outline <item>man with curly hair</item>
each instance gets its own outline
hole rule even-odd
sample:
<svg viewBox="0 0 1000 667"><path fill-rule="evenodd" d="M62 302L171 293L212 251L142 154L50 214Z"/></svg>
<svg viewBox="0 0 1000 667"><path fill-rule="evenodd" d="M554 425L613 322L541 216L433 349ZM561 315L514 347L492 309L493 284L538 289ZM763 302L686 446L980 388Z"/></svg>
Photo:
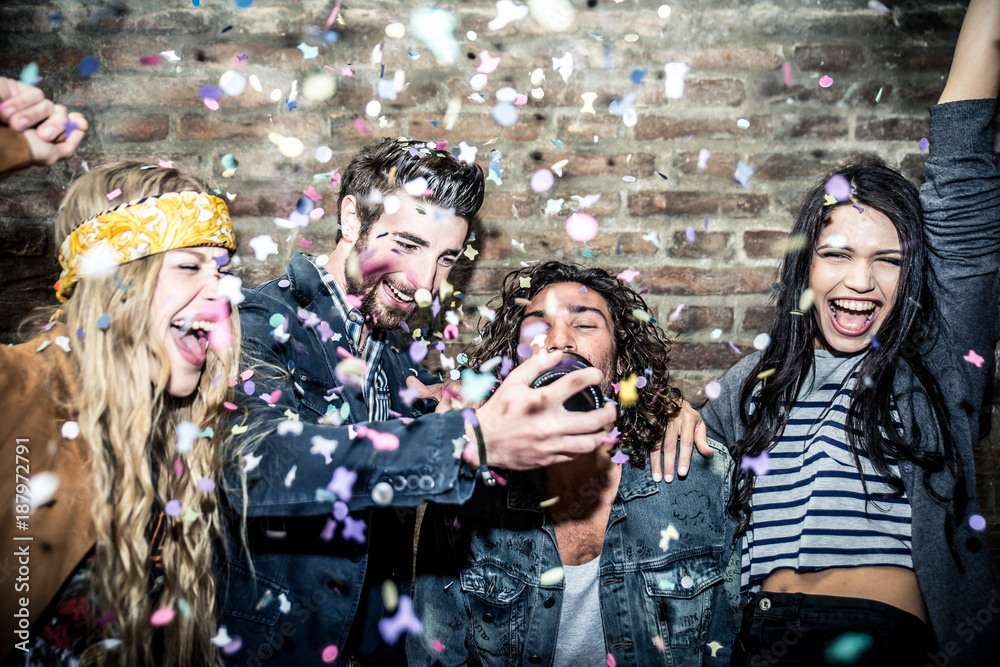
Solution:
<svg viewBox="0 0 1000 667"><path fill-rule="evenodd" d="M685 480L668 486L655 484L646 465L646 456L675 434L669 427L681 412L681 393L670 384L668 370L669 339L652 317L641 295L602 269L548 262L508 274L494 303L495 317L485 325L472 364L475 370L494 369L498 376L527 355L558 351L577 355L604 372L600 393L617 398L616 431L596 451L529 471L494 471L500 484L479 486L464 507L429 505L419 532L415 608L424 625L422 636L410 636L407 648L411 664L511 664L586 665L624 664L727 665L738 622L739 565L732 538L733 524L725 509L733 463L724 449L712 443L714 457L696 457Z"/></svg>

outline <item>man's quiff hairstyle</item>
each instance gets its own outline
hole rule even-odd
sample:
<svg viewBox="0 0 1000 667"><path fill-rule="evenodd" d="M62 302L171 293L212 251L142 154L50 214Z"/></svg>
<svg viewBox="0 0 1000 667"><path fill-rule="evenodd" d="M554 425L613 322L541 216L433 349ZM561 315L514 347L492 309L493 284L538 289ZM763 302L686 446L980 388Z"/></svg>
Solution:
<svg viewBox="0 0 1000 667"><path fill-rule="evenodd" d="M633 465L645 465L646 455L661 444L668 424L680 411L681 392L670 384L668 366L671 343L664 331L652 321L636 318L634 311L651 312L644 300L626 284L603 269L551 261L510 272L504 279L500 294L488 304L496 311L495 319L481 326L482 343L472 353L471 366L478 372L484 363L501 355L517 361L517 349L526 305L546 287L561 283L578 283L602 296L612 317L615 349L613 382L634 375L646 377L647 383L638 390L638 400L629 407L619 407L616 425L620 432L618 446L627 451ZM529 287L521 287L521 278L530 278Z"/></svg>
<svg viewBox="0 0 1000 667"><path fill-rule="evenodd" d="M405 184L419 177L426 179L430 194L413 199L454 211L454 215L467 221L470 231L478 221L478 212L483 203L485 191L485 181L482 169L474 163L461 162L449 153L438 149L436 143L399 139L385 139L365 146L355 155L344 172L340 188L337 208L339 224L341 207L346 196L353 195L358 202L357 209L361 224L359 239L366 237L372 226L384 212L380 197L371 197L372 192L384 195L402 192ZM337 242L343 236L338 225Z"/></svg>

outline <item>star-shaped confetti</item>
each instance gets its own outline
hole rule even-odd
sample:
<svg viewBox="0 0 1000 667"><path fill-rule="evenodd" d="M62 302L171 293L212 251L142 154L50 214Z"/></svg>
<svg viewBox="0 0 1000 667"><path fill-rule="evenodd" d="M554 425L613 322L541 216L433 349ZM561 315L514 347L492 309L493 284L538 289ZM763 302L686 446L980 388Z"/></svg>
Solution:
<svg viewBox="0 0 1000 667"><path fill-rule="evenodd" d="M262 459L262 456L255 456L252 454L248 454L244 456L244 472L250 472L256 469Z"/></svg>
<svg viewBox="0 0 1000 667"><path fill-rule="evenodd" d="M480 63L476 70L478 73L485 74L490 74L494 72L502 61L500 56L492 57L488 50L483 50L479 53Z"/></svg>
<svg viewBox="0 0 1000 667"><path fill-rule="evenodd" d="M309 45L303 42L296 47L302 52L304 60L315 59L318 55L318 47Z"/></svg>
<svg viewBox="0 0 1000 667"><path fill-rule="evenodd" d="M366 525L364 521L359 519L356 520L349 516L343 518L342 538L346 540L352 540L360 544L365 543L366 539L364 532Z"/></svg>
<svg viewBox="0 0 1000 667"><path fill-rule="evenodd" d="M982 357L973 350L970 350L968 354L963 357L964 360L970 363L975 365L977 368L981 368L984 362L984 358Z"/></svg>
<svg viewBox="0 0 1000 667"><path fill-rule="evenodd" d="M332 477L326 488L326 490L335 495L345 502L350 500L352 492L352 488L357 479L357 473L342 466L335 469Z"/></svg>
<svg viewBox="0 0 1000 667"><path fill-rule="evenodd" d="M722 648L724 648L722 644L716 641L712 641L705 646L710 649L711 653L711 657L717 657L717 651Z"/></svg>
<svg viewBox="0 0 1000 667"><path fill-rule="evenodd" d="M529 7L526 5L517 5L511 0L499 0L496 2L497 16L488 22L488 26L490 30L500 30L510 23L525 18L529 12Z"/></svg>
<svg viewBox="0 0 1000 667"><path fill-rule="evenodd" d="M278 245L270 236L265 234L253 238L249 241L249 245L253 251L256 259L259 261L265 261L269 255L278 255Z"/></svg>
<svg viewBox="0 0 1000 667"><path fill-rule="evenodd" d="M414 615L412 598L403 594L399 599L396 615L392 617L387 617L380 620L378 624L380 634L385 641L391 645L395 644L404 632L415 634L421 633L423 629L422 622Z"/></svg>
<svg viewBox="0 0 1000 667"><path fill-rule="evenodd" d="M477 250L470 245L469 244L463 253L470 261L474 260L479 253Z"/></svg>

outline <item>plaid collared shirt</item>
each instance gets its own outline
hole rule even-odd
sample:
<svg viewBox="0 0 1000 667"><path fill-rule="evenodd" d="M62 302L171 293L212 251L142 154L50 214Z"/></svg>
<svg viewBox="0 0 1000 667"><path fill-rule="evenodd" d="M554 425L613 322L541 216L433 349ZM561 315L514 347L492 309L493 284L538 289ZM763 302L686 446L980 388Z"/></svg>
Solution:
<svg viewBox="0 0 1000 667"><path fill-rule="evenodd" d="M332 298L334 308L344 324L351 348L351 352L366 364L367 370L362 390L362 395L367 407L369 421L384 421L390 418L391 403L387 377L381 365L381 356L384 345L384 332L376 329L366 339L364 350L358 351L364 324L364 317L360 310L349 306L343 289L337 282L323 267L316 264L313 257L312 262L319 272L322 281L327 287Z"/></svg>

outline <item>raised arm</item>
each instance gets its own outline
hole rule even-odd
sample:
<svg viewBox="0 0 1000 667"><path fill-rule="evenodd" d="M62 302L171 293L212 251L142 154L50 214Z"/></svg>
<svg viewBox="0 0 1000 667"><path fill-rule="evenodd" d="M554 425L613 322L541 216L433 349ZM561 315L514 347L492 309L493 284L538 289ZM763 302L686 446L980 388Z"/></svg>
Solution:
<svg viewBox="0 0 1000 667"><path fill-rule="evenodd" d="M996 98L1000 90L1000 0L971 0L963 23L945 88L938 102L942 103L968 99Z"/></svg>

